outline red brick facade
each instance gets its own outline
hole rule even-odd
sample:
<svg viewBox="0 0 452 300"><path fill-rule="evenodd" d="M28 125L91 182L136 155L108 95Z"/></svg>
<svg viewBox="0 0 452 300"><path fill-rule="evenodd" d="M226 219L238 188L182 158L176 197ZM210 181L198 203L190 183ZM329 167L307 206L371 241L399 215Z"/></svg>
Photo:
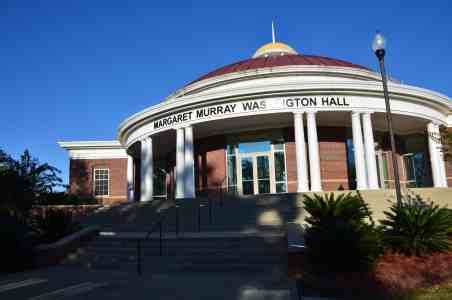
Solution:
<svg viewBox="0 0 452 300"><path fill-rule="evenodd" d="M99 201L104 204L112 204L127 201L127 159L70 159L70 191L71 193L83 196L94 196L93 185L93 174L95 168L108 168L110 176L109 193L109 197L99 197Z"/></svg>
<svg viewBox="0 0 452 300"><path fill-rule="evenodd" d="M341 189L349 189L350 187L349 182L347 160L346 132L346 128L326 127L320 127L318 131L319 139L320 166L321 170L322 189L326 191L331 191Z"/></svg>
<svg viewBox="0 0 452 300"><path fill-rule="evenodd" d="M297 188L297 177L296 156L296 146L294 142L292 141L285 142L286 167L287 168L286 172L287 174L288 192L296 192Z"/></svg>
<svg viewBox="0 0 452 300"><path fill-rule="evenodd" d="M324 127L320 127L318 132L319 138L319 145L320 161L322 185L322 190L329 191L350 188L349 183L347 165L346 132L346 128ZM288 128L285 146L288 183L288 192L296 192L297 186L296 153L296 148L295 143L293 140L293 128Z"/></svg>
<svg viewBox="0 0 452 300"><path fill-rule="evenodd" d="M446 172L448 185L450 187L452 187L452 160L450 159L448 159L445 163L446 168Z"/></svg>
<svg viewBox="0 0 452 300"><path fill-rule="evenodd" d="M226 141L224 136L216 136L195 141L195 183L197 195L217 193L225 189L227 185L226 158Z"/></svg>

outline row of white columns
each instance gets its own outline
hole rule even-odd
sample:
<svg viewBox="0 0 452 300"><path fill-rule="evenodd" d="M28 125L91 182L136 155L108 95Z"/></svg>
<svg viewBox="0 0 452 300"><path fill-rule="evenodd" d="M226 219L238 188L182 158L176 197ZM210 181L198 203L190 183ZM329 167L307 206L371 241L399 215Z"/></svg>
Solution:
<svg viewBox="0 0 452 300"><path fill-rule="evenodd" d="M176 198L195 198L194 156L193 135L193 128L190 126L183 128L176 129ZM151 201L153 197L153 176L154 172L153 161L153 146L152 137L145 137L141 142L141 150L140 197L141 202ZM129 155L127 165L127 174L128 196L129 201L134 201L134 177L133 158Z"/></svg>
<svg viewBox="0 0 452 300"><path fill-rule="evenodd" d="M306 147L304 134L303 113L298 112L294 114L294 124L295 134L296 154L297 176L297 192L316 191L322 191L321 180L321 174L317 128L316 121L316 113L312 111L313 112L307 112L307 130L308 144L309 166L309 175L310 181L308 178L308 169ZM310 190L309 187L309 181L310 183Z"/></svg>
<svg viewBox="0 0 452 300"><path fill-rule="evenodd" d="M306 115L307 138L308 144L306 149L303 114L299 112L294 113L294 121L296 152L297 182L297 192L322 191L319 146L316 119L316 112L310 110ZM375 146L371 116L371 112L363 112L353 111L351 115L357 190L372 189L379 189L378 174L376 161ZM193 128L189 126L176 130L176 198L195 198ZM434 187L447 187L447 179L443 154L440 148L439 133L439 125L429 122L427 129L429 136L428 141ZM151 201L153 196L153 151L152 137L146 137L141 142L141 192L140 201ZM133 184L134 180L133 158L129 156L127 166L128 197L131 202L134 198ZM309 157L309 169L308 166L308 155Z"/></svg>
<svg viewBox="0 0 452 300"><path fill-rule="evenodd" d="M352 122L352 131L353 139L356 180L357 190L371 189L379 189L378 176L378 172L376 162L375 146L371 116L371 112L358 112L354 111L351 116Z"/></svg>
<svg viewBox="0 0 452 300"><path fill-rule="evenodd" d="M319 149L316 120L316 112L306 112L307 118L308 151L309 159L309 177L308 179L307 156L304 134L303 113L297 111L294 115L297 173L297 192L318 191L322 191L321 178L321 172L319 154ZM366 189L379 189L372 123L370 113L352 112L352 126L354 150L356 174L357 189L361 190ZM363 126L361 126L361 114L362 116L362 122Z"/></svg>
<svg viewBox="0 0 452 300"><path fill-rule="evenodd" d="M194 198L195 196L194 160L193 135L193 128L190 126L184 128L180 128L176 130L176 198Z"/></svg>

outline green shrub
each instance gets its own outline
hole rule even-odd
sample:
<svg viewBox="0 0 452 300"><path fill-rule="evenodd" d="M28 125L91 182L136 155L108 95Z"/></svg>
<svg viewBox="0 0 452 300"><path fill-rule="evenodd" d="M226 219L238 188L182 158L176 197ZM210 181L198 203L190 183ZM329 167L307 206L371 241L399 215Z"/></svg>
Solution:
<svg viewBox="0 0 452 300"><path fill-rule="evenodd" d="M449 235L452 227L452 216L449 209L423 201L419 195L415 196L408 195L400 204L395 203L390 207L390 211L385 212L386 219L381 222L384 227L385 235L385 241L389 247L398 252L410 255L421 255L439 251L446 251L450 249L450 239Z"/></svg>
<svg viewBox="0 0 452 300"><path fill-rule="evenodd" d="M72 215L70 212L66 212L62 210L49 210L43 215L37 215L33 217L32 225L38 237L40 243L51 243L56 241L79 230L81 226L77 223L73 222Z"/></svg>
<svg viewBox="0 0 452 300"><path fill-rule="evenodd" d="M372 219L370 210L359 194L355 195L351 194L342 194L336 197L332 193L329 195L325 194L323 197L316 194L312 196L304 195L304 207L310 215L306 220L307 224L305 238L308 258L314 268L319 270L340 271L352 271L370 268L383 251L381 232L376 228Z"/></svg>

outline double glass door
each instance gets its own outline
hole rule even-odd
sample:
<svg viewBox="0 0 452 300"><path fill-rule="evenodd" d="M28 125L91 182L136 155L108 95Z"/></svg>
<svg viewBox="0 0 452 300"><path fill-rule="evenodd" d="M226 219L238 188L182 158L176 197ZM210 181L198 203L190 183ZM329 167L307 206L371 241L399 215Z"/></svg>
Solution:
<svg viewBox="0 0 452 300"><path fill-rule="evenodd" d="M270 172L270 163L269 154L249 153L241 157L241 168L242 190L242 195L247 195L267 193L271 193L270 187L271 183Z"/></svg>
<svg viewBox="0 0 452 300"><path fill-rule="evenodd" d="M271 193L282 193L287 192L287 181L285 159L285 148L283 143L272 143L269 141L259 141L257 142L250 142L228 145L227 150L227 177L228 191L242 195L251 195Z"/></svg>

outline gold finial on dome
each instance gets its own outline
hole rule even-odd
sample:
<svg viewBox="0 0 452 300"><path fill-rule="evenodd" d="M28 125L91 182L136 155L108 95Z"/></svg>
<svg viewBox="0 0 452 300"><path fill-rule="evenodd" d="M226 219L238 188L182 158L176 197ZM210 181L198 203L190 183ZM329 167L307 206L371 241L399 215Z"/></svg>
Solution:
<svg viewBox="0 0 452 300"><path fill-rule="evenodd" d="M254 54L252 58L274 56L278 55L279 56L283 55L298 54L293 48L284 43L278 42L276 42L276 37L274 25L274 23L272 20L272 42L264 45L259 48Z"/></svg>

